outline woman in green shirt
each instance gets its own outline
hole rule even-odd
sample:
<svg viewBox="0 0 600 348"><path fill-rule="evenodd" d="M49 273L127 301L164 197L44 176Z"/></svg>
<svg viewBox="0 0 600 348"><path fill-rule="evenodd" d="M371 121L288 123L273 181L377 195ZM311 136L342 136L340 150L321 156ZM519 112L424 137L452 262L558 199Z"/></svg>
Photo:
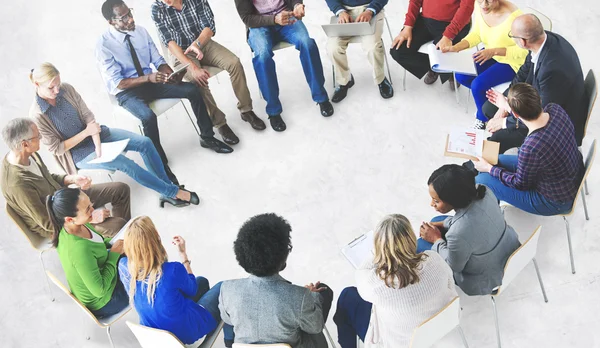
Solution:
<svg viewBox="0 0 600 348"><path fill-rule="evenodd" d="M93 205L88 196L79 189L71 188L64 188L55 192L55 194L46 198L46 207L54 228L52 243L56 248L72 294L89 309L96 317L100 318L116 314L128 306L128 296L118 276L117 263L123 251L123 240L118 240L111 246L109 237L105 239L95 231L90 222L92 218Z"/></svg>

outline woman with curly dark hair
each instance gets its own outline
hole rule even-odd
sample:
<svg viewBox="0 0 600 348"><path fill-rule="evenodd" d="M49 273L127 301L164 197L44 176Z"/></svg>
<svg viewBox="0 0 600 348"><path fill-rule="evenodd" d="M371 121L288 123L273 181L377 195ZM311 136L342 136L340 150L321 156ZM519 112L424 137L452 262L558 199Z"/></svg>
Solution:
<svg viewBox="0 0 600 348"><path fill-rule="evenodd" d="M273 213L268 213L252 217L243 224L234 243L234 251L238 262L250 276L244 279L231 280L222 282L219 304L222 321L235 327L235 343L257 344L286 343L295 348L327 348L327 343L323 331L333 297L333 291L319 282L309 284L304 287L293 285L278 274L285 269L288 256L292 249L291 236L291 227L285 219Z"/></svg>

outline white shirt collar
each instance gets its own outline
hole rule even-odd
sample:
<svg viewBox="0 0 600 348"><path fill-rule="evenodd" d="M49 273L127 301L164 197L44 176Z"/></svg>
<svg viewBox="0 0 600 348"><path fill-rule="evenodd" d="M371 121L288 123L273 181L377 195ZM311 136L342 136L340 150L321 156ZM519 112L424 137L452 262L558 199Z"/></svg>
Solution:
<svg viewBox="0 0 600 348"><path fill-rule="evenodd" d="M536 53L532 53L531 61L535 64L537 63L539 56L542 50L543 49L548 37L546 33L545 36L545 37L543 42L539 49Z"/></svg>
<svg viewBox="0 0 600 348"><path fill-rule="evenodd" d="M132 37L136 36L135 35L135 30L134 30L130 32L123 32L116 30L113 26L109 26L109 31L114 38L123 42L125 41L126 35L130 35Z"/></svg>

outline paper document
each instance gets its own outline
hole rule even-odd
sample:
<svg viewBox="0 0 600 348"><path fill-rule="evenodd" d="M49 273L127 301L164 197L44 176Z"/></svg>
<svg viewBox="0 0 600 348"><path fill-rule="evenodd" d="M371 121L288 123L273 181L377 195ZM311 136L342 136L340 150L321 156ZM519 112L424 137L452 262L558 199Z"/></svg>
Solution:
<svg viewBox="0 0 600 348"><path fill-rule="evenodd" d="M111 245L118 240L123 240L124 238L124 233L131 223L136 217L130 219L120 230L110 241L110 243Z"/></svg>
<svg viewBox="0 0 600 348"><path fill-rule="evenodd" d="M106 143L101 143L101 157L95 159L88 162L92 164L99 163L105 163L113 161L114 159L124 151L130 139L125 139L123 140Z"/></svg>
<svg viewBox="0 0 600 348"><path fill-rule="evenodd" d="M178 66L168 77L169 80L179 73L184 70L186 70L189 65L189 63L187 64Z"/></svg>
<svg viewBox="0 0 600 348"><path fill-rule="evenodd" d="M431 68L434 72L441 73L450 73L454 72L463 74L476 76L477 72L474 60L473 59L473 54L478 51L476 46L459 52L452 52L442 53L442 51L436 49L435 45L428 45L428 51Z"/></svg>
<svg viewBox="0 0 600 348"><path fill-rule="evenodd" d="M483 157L483 143L485 138L486 138L484 130L480 130L459 128L453 128L449 135L446 151L449 152L463 154L475 157Z"/></svg>
<svg viewBox="0 0 600 348"><path fill-rule="evenodd" d="M374 249L374 231L370 231L355 239L342 249L342 252L351 264L357 269L368 260L372 260L374 255L373 249Z"/></svg>

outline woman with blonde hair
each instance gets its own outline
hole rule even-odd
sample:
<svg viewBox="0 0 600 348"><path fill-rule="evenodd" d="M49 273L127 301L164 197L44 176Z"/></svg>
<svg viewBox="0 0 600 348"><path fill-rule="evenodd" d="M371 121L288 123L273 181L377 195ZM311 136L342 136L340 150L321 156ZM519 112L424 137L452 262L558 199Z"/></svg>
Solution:
<svg viewBox="0 0 600 348"><path fill-rule="evenodd" d="M431 251L416 253L416 237L408 219L401 214L393 214L385 217L376 227L374 235L374 257L358 269L356 273L357 286L345 288L339 296L334 321L338 328L338 341L342 348L355 348L357 344L356 335L364 342L366 347L384 347L395 348L408 347L413 330L420 324L445 306L457 295L451 270L439 255Z"/></svg>
<svg viewBox="0 0 600 348"><path fill-rule="evenodd" d="M167 166L164 166L156 149L149 138L123 130L99 125L77 91L69 84L61 82L60 74L56 67L50 63L44 63L30 72L30 80L35 85L36 93L30 112L38 127L44 143L55 157L61 167L70 175L76 175L79 169L101 169L122 171L142 185L160 193L160 207L166 203L179 207L200 203L197 194L180 188L176 178ZM91 163L91 161L102 156L101 143L130 139L124 150L139 152L147 169L143 168L121 153L112 161L102 163Z"/></svg>
<svg viewBox="0 0 600 348"><path fill-rule="evenodd" d="M221 282L210 288L208 280L203 277L195 277L190 266L191 262L187 256L185 240L180 236L173 237L172 244L178 247L182 262L169 262L160 237L151 219L145 215L132 220L125 232L123 250L127 256L119 260L119 273L140 318L140 323L145 326L169 331L179 338L184 344L198 343L206 335L214 331L221 319L218 304ZM225 345L230 347L233 342L233 329L226 325L224 329Z"/></svg>

